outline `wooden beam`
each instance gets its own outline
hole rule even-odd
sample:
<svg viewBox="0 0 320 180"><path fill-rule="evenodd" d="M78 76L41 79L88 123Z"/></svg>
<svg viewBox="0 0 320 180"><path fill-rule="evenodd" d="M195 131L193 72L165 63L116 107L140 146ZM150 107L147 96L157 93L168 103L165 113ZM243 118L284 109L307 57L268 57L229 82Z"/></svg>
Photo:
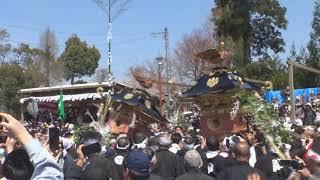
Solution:
<svg viewBox="0 0 320 180"><path fill-rule="evenodd" d="M293 71L293 67L294 65L288 61L289 69L289 79L290 95L290 99L291 111L290 118L292 122L295 120L295 103L294 90L294 86Z"/></svg>
<svg viewBox="0 0 320 180"><path fill-rule="evenodd" d="M290 60L287 61L288 65L293 65L294 66L305 70L308 71L318 74L320 74L320 71L316 69L308 67L304 65L294 62Z"/></svg>
<svg viewBox="0 0 320 180"><path fill-rule="evenodd" d="M290 101L291 107L291 117L290 115L291 121L295 120L295 106L294 89L294 85L293 70L293 66L300 68L307 71L312 72L316 74L320 75L320 71L316 69L294 62L290 60L288 60L289 72L289 79L290 93L291 103Z"/></svg>
<svg viewBox="0 0 320 180"><path fill-rule="evenodd" d="M248 82L260 84L265 85L266 83L266 81L258 80L247 78L245 78Z"/></svg>

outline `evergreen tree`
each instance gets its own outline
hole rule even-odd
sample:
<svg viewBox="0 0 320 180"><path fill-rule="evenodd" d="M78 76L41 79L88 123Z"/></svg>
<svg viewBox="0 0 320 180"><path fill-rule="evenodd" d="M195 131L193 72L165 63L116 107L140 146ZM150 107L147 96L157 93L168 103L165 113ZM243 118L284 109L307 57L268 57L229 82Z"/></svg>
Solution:
<svg viewBox="0 0 320 180"><path fill-rule="evenodd" d="M213 10L213 17L212 19L216 26L219 37L232 37L233 41L237 44L237 42L242 42L242 58L238 65L241 65L250 63L251 55L255 56L268 55L268 51L271 50L275 53L283 51L285 43L281 35L281 30L286 29L287 25L287 21L285 17L286 8L281 6L277 0L258 0L260 1L252 0L215 0L215 7Z"/></svg>
<svg viewBox="0 0 320 180"><path fill-rule="evenodd" d="M310 40L307 46L307 48L309 52L309 58L307 58L306 63L307 66L320 70L320 0L316 0L313 15L312 27L312 31L310 35ZM308 78L308 86L313 87L319 85L319 79L318 75L315 74L310 72L307 72Z"/></svg>
<svg viewBox="0 0 320 180"><path fill-rule="evenodd" d="M86 75L90 76L94 74L96 69L98 66L98 62L101 56L99 51L94 47L88 47L87 43L86 42L82 42L76 35L74 35L67 40L65 49L63 53L60 58L63 62L65 66L65 72L66 80L71 80L71 84L74 84L74 80L76 77L79 78Z"/></svg>
<svg viewBox="0 0 320 180"><path fill-rule="evenodd" d="M288 84L288 76L287 67L283 64L280 61L278 57L263 57L265 58L261 58L256 61L246 65L239 68L238 69L238 73L243 76L252 79L256 79L265 81L269 81L273 82L274 89L285 89Z"/></svg>
<svg viewBox="0 0 320 180"><path fill-rule="evenodd" d="M305 48L301 48L299 52L300 53L298 53L294 43L293 43L290 50L290 55L288 58L288 60L290 60L300 64L305 65L307 57L307 54ZM303 88L307 87L308 77L307 78L307 73L305 70L298 68L294 68L293 75L294 73L294 84L295 88Z"/></svg>

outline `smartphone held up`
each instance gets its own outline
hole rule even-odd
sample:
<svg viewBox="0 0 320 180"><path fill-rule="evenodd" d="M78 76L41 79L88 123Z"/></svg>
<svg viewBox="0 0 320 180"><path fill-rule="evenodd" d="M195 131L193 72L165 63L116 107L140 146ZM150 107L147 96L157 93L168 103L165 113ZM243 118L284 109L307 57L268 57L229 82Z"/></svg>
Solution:
<svg viewBox="0 0 320 180"><path fill-rule="evenodd" d="M53 127L51 128L49 128L49 133L48 131L49 137L49 148L53 151L58 150L59 148L60 141L59 140L60 131L59 128Z"/></svg>

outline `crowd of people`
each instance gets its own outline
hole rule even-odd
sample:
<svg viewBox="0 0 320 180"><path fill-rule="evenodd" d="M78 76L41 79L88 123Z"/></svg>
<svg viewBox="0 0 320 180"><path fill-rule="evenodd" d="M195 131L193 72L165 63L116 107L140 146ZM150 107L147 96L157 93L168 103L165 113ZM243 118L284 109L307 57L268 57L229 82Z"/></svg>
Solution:
<svg viewBox="0 0 320 180"><path fill-rule="evenodd" d="M310 97L306 101L302 96L300 97L296 97L295 102L295 120L293 123L299 126L311 126L315 125L320 124L320 94L315 94L314 92L310 92ZM284 121L291 122L290 120L291 110L290 101L290 97L288 93L284 93L284 99L283 103L280 103L278 99L275 97L273 98L272 103L274 109Z"/></svg>
<svg viewBox="0 0 320 180"><path fill-rule="evenodd" d="M292 144L280 144L279 148L284 152L285 160L279 155L274 147L270 147L265 137L253 126L248 130L235 134L229 134L219 138L211 137L204 137L201 131L185 131L178 126L171 129L166 126L151 126L148 130L136 132L130 137L126 134L120 134L112 137L109 147L104 143L102 135L93 129L82 134L80 142L75 144L72 138L74 131L72 125L66 125L60 128L59 146L54 148L50 144L50 139L47 128L35 129L26 127L10 115L4 113L0 113L2 120L0 124L1 128L1 164L0 173L3 179L16 180L36 179L97 180L170 180L174 179L181 180L208 180L212 179L223 180L263 180L294 179L298 178L311 180L320 179L320 135L317 129L304 129L298 126L291 126L296 135Z"/></svg>

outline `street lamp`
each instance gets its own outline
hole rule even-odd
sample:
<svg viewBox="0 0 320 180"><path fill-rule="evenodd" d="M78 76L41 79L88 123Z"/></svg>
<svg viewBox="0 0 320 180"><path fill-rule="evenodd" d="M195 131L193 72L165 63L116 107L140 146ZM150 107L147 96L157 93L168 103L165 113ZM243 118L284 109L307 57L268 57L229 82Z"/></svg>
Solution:
<svg viewBox="0 0 320 180"><path fill-rule="evenodd" d="M163 85L162 78L162 72L163 62L164 58L162 57L157 57L156 60L158 64L158 80L159 96L160 96L159 99L160 99L159 104L159 109L162 114L163 112L163 90L162 83Z"/></svg>

